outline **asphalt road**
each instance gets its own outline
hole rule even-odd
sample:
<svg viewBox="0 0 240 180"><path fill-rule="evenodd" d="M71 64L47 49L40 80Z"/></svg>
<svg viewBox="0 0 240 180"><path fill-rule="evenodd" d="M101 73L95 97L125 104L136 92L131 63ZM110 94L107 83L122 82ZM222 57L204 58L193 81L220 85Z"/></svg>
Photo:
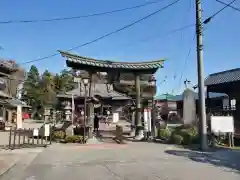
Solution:
<svg viewBox="0 0 240 180"><path fill-rule="evenodd" d="M194 152L165 145L140 142L136 143L130 142L127 145L106 144L83 146L67 144L68 145L55 144L48 148L47 148L33 160L26 163L22 162L25 166L19 166L2 177L0 179L5 180L64 180L68 179L75 180L152 180L210 180L216 179L221 180L240 180L240 164L236 164L238 160L235 158L240 155L238 151L236 154L229 154L229 152L225 152L210 154L205 154ZM224 154L225 158L221 158ZM21 170L17 169L21 167Z"/></svg>

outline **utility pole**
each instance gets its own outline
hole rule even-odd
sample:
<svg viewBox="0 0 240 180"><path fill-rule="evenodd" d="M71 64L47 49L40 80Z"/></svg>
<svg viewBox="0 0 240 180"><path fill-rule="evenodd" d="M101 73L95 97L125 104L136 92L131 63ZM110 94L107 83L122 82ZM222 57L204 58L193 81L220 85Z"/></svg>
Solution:
<svg viewBox="0 0 240 180"><path fill-rule="evenodd" d="M207 150L208 146L207 141L207 130L206 115L205 98L204 83L204 79L203 60L203 44L202 39L203 33L202 35L203 30L202 23L202 17L201 0L195 0L196 6L196 32L197 52L197 58L198 78L198 84L199 104L199 113L200 117L199 118L200 127L201 141L201 150L203 151Z"/></svg>

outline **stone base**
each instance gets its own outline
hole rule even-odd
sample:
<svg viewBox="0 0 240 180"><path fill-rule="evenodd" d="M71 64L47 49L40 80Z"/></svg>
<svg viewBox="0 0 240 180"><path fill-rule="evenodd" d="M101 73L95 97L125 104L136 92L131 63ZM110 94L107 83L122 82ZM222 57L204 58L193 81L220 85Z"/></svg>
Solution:
<svg viewBox="0 0 240 180"><path fill-rule="evenodd" d="M137 140L144 140L145 136L144 138L144 131L143 130L139 130L139 132L137 136L134 138Z"/></svg>
<svg viewBox="0 0 240 180"><path fill-rule="evenodd" d="M69 136L74 135L73 126L74 125L70 125L70 127L69 125L65 131L67 136Z"/></svg>
<svg viewBox="0 0 240 180"><path fill-rule="evenodd" d="M94 135L93 138L91 138L87 139L86 144L102 144L102 142L98 140Z"/></svg>

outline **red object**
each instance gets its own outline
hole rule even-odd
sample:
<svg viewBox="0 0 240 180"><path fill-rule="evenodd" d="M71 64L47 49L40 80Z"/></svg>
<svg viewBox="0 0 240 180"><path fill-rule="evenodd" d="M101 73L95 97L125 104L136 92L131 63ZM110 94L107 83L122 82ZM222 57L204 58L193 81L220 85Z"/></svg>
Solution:
<svg viewBox="0 0 240 180"><path fill-rule="evenodd" d="M30 117L28 113L23 113L23 119L29 119Z"/></svg>

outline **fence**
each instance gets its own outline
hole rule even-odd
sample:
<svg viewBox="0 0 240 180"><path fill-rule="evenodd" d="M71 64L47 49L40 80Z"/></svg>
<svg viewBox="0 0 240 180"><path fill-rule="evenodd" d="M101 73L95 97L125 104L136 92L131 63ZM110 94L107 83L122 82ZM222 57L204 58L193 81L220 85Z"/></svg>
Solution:
<svg viewBox="0 0 240 180"><path fill-rule="evenodd" d="M8 145L4 148L8 149L15 150L13 149L27 148L46 147L51 144L51 135L50 130L46 130L48 131L47 133L45 128L35 129L21 129L11 128L9 132L9 140Z"/></svg>

